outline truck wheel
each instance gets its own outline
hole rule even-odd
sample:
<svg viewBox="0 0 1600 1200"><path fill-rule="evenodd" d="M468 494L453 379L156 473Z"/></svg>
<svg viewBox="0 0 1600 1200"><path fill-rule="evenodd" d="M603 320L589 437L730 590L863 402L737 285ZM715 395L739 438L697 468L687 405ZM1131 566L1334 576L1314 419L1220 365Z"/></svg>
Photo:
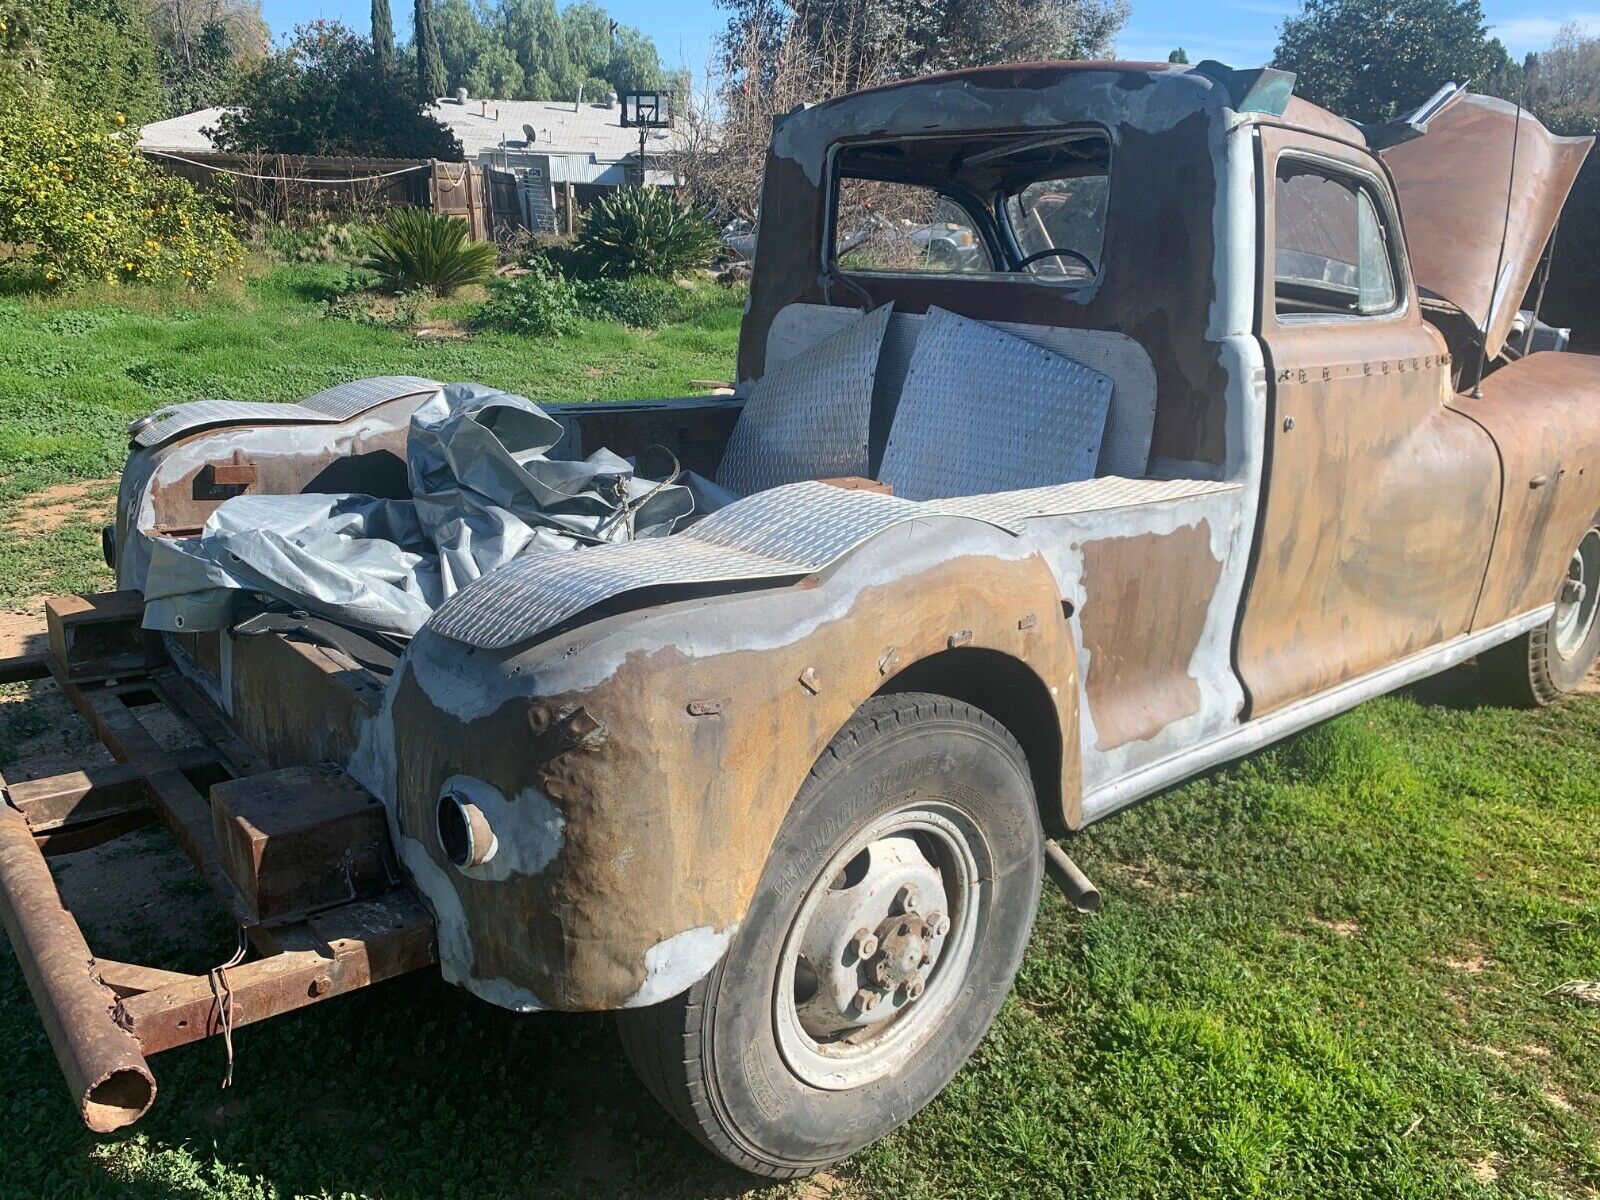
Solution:
<svg viewBox="0 0 1600 1200"><path fill-rule="evenodd" d="M1537 707L1550 704L1579 688L1600 652L1600 542L1600 526L1589 530L1574 552L1557 598L1555 611L1548 623L1479 656L1479 672L1491 694L1502 702L1523 707Z"/></svg>
<svg viewBox="0 0 1600 1200"><path fill-rule="evenodd" d="M1019 745L991 716L968 705L928 694L906 693L873 698L847 724L813 766L776 839L751 905L724 958L708 976L671 1001L618 1014L623 1044L638 1073L660 1102L714 1153L749 1172L777 1179L811 1174L883 1136L928 1104L965 1062L1000 1008L1025 950L1040 890L1042 837L1028 766Z"/></svg>

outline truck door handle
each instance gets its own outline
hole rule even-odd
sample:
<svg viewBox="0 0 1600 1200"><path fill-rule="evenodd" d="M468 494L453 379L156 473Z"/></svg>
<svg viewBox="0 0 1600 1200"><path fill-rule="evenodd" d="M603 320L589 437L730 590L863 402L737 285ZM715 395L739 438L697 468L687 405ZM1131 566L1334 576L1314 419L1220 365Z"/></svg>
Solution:
<svg viewBox="0 0 1600 1200"><path fill-rule="evenodd" d="M1529 485L1530 489L1537 489L1546 485L1549 482L1547 474L1540 474L1533 477L1529 480Z"/></svg>

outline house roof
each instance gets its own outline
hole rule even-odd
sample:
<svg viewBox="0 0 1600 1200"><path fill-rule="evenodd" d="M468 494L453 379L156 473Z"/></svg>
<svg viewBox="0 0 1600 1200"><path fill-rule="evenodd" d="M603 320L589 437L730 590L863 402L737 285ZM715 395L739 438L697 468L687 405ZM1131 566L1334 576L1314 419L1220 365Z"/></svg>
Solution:
<svg viewBox="0 0 1600 1200"><path fill-rule="evenodd" d="M621 126L621 106L553 101L513 101L470 98L462 105L447 97L429 108L431 115L450 128L461 143L466 161L476 161L485 153L506 149L537 154L587 156L601 163L616 163L639 150L639 129ZM140 141L141 148L175 153L212 151L216 148L201 130L214 125L224 109L209 108L142 126ZM669 130L650 130L646 148L655 152L666 149L670 139ZM534 130L532 144L527 144L525 126Z"/></svg>

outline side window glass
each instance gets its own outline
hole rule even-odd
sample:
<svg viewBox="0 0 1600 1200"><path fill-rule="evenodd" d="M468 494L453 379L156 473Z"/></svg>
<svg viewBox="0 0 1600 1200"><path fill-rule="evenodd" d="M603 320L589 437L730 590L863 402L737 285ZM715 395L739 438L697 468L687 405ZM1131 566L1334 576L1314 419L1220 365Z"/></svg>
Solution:
<svg viewBox="0 0 1600 1200"><path fill-rule="evenodd" d="M847 177L840 179L835 225L835 260L845 269L857 272L918 272L952 274L993 271L991 255L970 214L962 205L933 189L917 185Z"/></svg>
<svg viewBox="0 0 1600 1200"><path fill-rule="evenodd" d="M1398 303L1391 237L1382 211L1367 185L1314 164L1285 157L1278 164L1275 193L1275 302L1277 315L1339 314L1376 315L1392 311Z"/></svg>

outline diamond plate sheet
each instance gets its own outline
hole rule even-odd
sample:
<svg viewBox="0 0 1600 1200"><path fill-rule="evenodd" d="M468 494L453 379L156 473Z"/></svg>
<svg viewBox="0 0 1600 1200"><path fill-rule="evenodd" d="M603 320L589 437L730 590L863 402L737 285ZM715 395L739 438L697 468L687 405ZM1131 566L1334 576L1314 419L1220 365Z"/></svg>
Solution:
<svg viewBox="0 0 1600 1200"><path fill-rule="evenodd" d="M931 309L916 343L879 475L901 497L916 501L1002 492L1089 479L1095 474L1112 390L1109 377L1003 331L939 309Z"/></svg>
<svg viewBox="0 0 1600 1200"><path fill-rule="evenodd" d="M869 475L868 439L876 365L892 309L884 306L856 319L837 333L769 369L754 388L733 431L716 479L718 483L743 496L797 481Z"/></svg>
<svg viewBox="0 0 1600 1200"><path fill-rule="evenodd" d="M1019 533L1028 519L1099 511L1191 499L1241 489L1240 483L1202 480L1153 480L1101 477L1078 482L988 495L954 498L931 502L923 506L945 514L974 517Z"/></svg>
<svg viewBox="0 0 1600 1200"><path fill-rule="evenodd" d="M528 556L470 584L445 602L430 620L428 628L454 640L484 648L499 648L534 637L600 602L627 592L663 586L801 576L820 569L853 547L895 524L929 515L924 506L876 493L841 489L812 481L773 489L735 503L676 535Z"/></svg>
<svg viewBox="0 0 1600 1200"><path fill-rule="evenodd" d="M1096 472L1100 476L1138 477L1146 472L1156 413L1156 377L1151 357L1137 341L1120 332L1008 322L988 323L1112 378L1112 398ZM823 305L795 303L782 308L774 318L768 336L768 361L776 362L797 354L856 318L856 311ZM919 314L896 313L891 319L879 359L874 420L891 418L908 370L917 335L925 318ZM886 431L874 428L875 444L881 446Z"/></svg>
<svg viewBox="0 0 1600 1200"><path fill-rule="evenodd" d="M347 420L385 402L436 390L442 385L421 377L391 376L352 381L326 390L297 403L280 403L204 400L179 404L158 410L130 426L131 439L142 448L154 448L174 438L205 427L225 424L330 423Z"/></svg>

